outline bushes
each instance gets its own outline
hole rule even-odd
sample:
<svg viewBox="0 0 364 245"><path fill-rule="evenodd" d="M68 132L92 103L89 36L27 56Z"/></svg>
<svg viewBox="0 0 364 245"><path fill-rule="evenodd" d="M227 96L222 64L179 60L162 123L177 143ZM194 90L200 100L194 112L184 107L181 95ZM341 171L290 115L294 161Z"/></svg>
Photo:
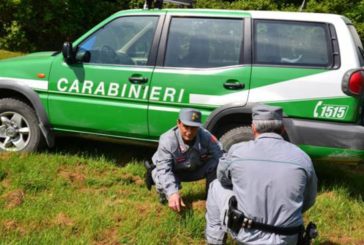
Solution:
<svg viewBox="0 0 364 245"><path fill-rule="evenodd" d="M145 0L45 0L41 1L35 0L0 0L0 49L16 50L21 51L50 50L59 50L63 42L67 40L72 41L106 17L119 10L131 8L141 8ZM303 11L310 12L316 12L335 13L344 15L351 19L356 27L359 34L363 41L364 37L364 0L307 0L306 5ZM201 0L196 0L195 8L212 8L231 9L278 10L297 11L302 4L302 0L223 0L213 0L209 1Z"/></svg>
<svg viewBox="0 0 364 245"><path fill-rule="evenodd" d="M310 12L334 13L343 15L349 18L353 23L355 27L361 38L362 42L364 41L364 14L363 16L364 10L364 0L325 0L321 1L317 0L310 0L307 5L305 11Z"/></svg>
<svg viewBox="0 0 364 245"><path fill-rule="evenodd" d="M65 40L73 40L82 34L87 30L111 14L119 10L128 8L128 1L116 0L117 1L95 0L45 0L41 1L35 0L2 0L0 4L0 12L2 13L0 19L0 49L27 51L42 50L59 50Z"/></svg>

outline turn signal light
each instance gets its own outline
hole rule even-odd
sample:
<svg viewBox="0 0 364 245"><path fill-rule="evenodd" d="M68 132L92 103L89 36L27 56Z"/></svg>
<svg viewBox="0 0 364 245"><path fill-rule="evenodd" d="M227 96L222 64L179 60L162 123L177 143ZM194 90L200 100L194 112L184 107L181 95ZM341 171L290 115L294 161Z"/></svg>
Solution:
<svg viewBox="0 0 364 245"><path fill-rule="evenodd" d="M45 74L43 73L38 73L37 76L39 78L45 78Z"/></svg>

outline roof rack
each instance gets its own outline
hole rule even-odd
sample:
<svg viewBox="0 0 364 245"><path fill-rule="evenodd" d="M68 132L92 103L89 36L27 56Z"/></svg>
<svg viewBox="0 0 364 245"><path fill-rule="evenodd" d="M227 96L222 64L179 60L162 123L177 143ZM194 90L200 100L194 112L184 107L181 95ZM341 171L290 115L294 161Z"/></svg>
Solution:
<svg viewBox="0 0 364 245"><path fill-rule="evenodd" d="M191 8L193 7L194 0L145 0L144 9L152 9L153 7L156 8L162 9L164 1L165 2L170 3L178 5L182 5L187 6Z"/></svg>

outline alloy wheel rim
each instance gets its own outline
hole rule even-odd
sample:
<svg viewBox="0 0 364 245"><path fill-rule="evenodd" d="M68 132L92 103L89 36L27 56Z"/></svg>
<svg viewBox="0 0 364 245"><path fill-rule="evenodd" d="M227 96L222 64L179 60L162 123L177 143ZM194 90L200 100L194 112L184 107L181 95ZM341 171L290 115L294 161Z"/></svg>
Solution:
<svg viewBox="0 0 364 245"><path fill-rule="evenodd" d="M20 114L16 112L4 112L0 114L0 149L7 151L21 151L27 146L29 142L31 137L31 133L28 121Z"/></svg>

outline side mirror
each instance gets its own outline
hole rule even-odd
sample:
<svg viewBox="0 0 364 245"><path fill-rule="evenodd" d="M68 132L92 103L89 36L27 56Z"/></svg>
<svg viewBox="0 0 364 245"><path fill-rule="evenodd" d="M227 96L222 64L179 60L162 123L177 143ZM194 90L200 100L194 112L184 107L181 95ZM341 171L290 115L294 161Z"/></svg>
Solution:
<svg viewBox="0 0 364 245"><path fill-rule="evenodd" d="M90 62L91 56L91 55L90 51L79 49L76 54L75 58L76 62L80 62L81 63L85 62L86 63Z"/></svg>
<svg viewBox="0 0 364 245"><path fill-rule="evenodd" d="M68 42L65 42L63 45L62 52L64 59L67 64L71 64L75 63L75 55L73 50L72 43Z"/></svg>

